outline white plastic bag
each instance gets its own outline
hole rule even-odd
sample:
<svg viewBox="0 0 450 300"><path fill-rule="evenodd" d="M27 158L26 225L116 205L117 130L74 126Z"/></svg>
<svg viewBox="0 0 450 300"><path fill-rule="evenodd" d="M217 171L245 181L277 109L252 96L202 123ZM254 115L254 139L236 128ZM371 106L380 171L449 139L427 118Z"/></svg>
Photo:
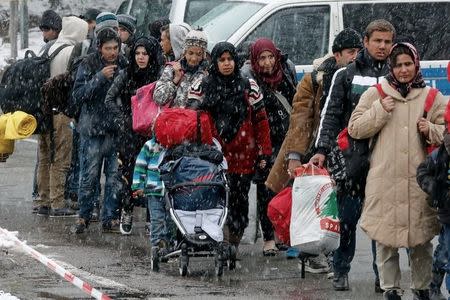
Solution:
<svg viewBox="0 0 450 300"><path fill-rule="evenodd" d="M313 165L307 164L297 169L292 191L292 208L290 230L290 235L291 245L297 247L301 252L317 255L321 253L328 253L338 248L340 239L340 226L337 207L336 194L332 182L328 173L325 169L320 169Z"/></svg>

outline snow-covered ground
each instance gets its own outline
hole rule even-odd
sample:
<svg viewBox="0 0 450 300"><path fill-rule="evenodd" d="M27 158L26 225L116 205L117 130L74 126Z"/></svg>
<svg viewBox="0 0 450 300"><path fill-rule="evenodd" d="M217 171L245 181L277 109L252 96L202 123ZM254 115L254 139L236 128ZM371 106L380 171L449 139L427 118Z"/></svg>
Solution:
<svg viewBox="0 0 450 300"><path fill-rule="evenodd" d="M3 233L0 230L0 251L3 251L15 248L15 245L13 241L8 235ZM0 290L0 300L18 300L20 299L14 296L9 293ZM12 234L17 235L17 232L9 232Z"/></svg>
<svg viewBox="0 0 450 300"><path fill-rule="evenodd" d="M20 300L20 299L14 296L9 293L6 293L0 290L0 300Z"/></svg>

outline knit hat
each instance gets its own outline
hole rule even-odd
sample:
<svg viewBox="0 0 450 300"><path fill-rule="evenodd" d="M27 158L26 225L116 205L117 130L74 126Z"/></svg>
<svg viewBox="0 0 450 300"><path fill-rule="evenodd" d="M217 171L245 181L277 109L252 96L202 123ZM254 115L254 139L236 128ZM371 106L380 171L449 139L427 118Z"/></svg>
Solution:
<svg viewBox="0 0 450 300"><path fill-rule="evenodd" d="M192 30L186 35L184 43L184 50L188 49L190 47L199 47L203 49L205 52L207 49L207 45L208 43L206 34L200 29L198 30Z"/></svg>
<svg viewBox="0 0 450 300"><path fill-rule="evenodd" d="M363 48L362 41L361 37L359 33L353 29L349 28L347 28L343 30L335 37L332 47L332 52L335 53L341 51L345 49L354 48L359 48L359 49Z"/></svg>
<svg viewBox="0 0 450 300"><path fill-rule="evenodd" d="M137 22L135 18L133 16L125 14L119 14L118 16L117 14L117 19L119 26L121 26L125 28L130 34L134 34L136 27Z"/></svg>
<svg viewBox="0 0 450 300"><path fill-rule="evenodd" d="M97 34L103 29L108 27L114 29L114 28L118 28L119 23L118 25L117 17L115 14L108 12L102 12L97 16L96 21L95 33Z"/></svg>
<svg viewBox="0 0 450 300"><path fill-rule="evenodd" d="M100 10L94 8L91 8L87 9L83 16L83 19L86 21L95 21L97 17L101 12Z"/></svg>
<svg viewBox="0 0 450 300"><path fill-rule="evenodd" d="M43 13L39 27L42 31L43 28L49 28L59 32L62 28L62 20L61 18L55 11L51 10L47 10Z"/></svg>

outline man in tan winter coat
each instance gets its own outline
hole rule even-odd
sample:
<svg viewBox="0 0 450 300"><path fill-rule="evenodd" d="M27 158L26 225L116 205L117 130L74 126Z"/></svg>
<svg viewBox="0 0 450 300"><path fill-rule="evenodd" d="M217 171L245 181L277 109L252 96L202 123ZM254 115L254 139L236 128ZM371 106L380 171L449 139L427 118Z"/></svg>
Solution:
<svg viewBox="0 0 450 300"><path fill-rule="evenodd" d="M39 216L64 217L62 216L76 215L74 211L67 207L64 197L66 176L70 166L72 147L72 130L70 126L71 119L62 112L55 108L52 109L52 132L39 135L39 142L38 188L41 199L39 203L40 207L37 213ZM62 21L62 29L58 38L54 44L49 48L49 55L57 51L59 51L51 62L50 67L50 72L51 78L66 72L68 64L74 45L84 40L88 31L88 24L84 21L76 17L73 16L69 17L64 17Z"/></svg>
<svg viewBox="0 0 450 300"><path fill-rule="evenodd" d="M370 138L378 134L371 158L365 193L365 198L360 225L370 238L376 241L377 259L381 288L385 290L385 299L401 299L399 257L398 248L408 248L411 265L411 276L414 299L429 299L428 288L431 280L432 260L432 239L440 231L436 211L428 206L425 193L421 190L416 181L416 171L419 164L426 158L426 144L440 144L443 138L444 124L443 116L447 101L441 93L436 94L434 102L425 119L424 114L425 101L431 88L425 85L420 72L419 57L415 48L407 43L398 43L392 47L388 60L390 72L380 83L385 96L381 96L378 90L372 86L362 96L351 116L348 128L351 136L357 139Z"/></svg>
<svg viewBox="0 0 450 300"><path fill-rule="evenodd" d="M297 85L297 89L293 99L289 128L279 153L267 179L266 186L276 193L280 192L286 185L290 178L289 173L293 174L294 169L307 162L306 156L310 154L319 124L321 110L331 84L331 80L334 74L338 69L347 65L354 60L358 51L362 48L361 37L353 30L349 28L340 32L336 37L333 43L333 55L328 54L321 58L316 59L313 63L314 69L312 73L305 74L301 82Z"/></svg>

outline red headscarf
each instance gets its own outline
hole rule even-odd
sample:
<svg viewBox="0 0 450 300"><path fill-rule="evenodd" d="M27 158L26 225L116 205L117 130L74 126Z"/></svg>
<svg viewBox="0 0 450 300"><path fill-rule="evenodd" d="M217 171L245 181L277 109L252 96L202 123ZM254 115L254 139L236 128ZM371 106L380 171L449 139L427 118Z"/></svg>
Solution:
<svg viewBox="0 0 450 300"><path fill-rule="evenodd" d="M447 130L450 134L450 100L447 104L446 109L444 114L444 118L447 128Z"/></svg>
<svg viewBox="0 0 450 300"><path fill-rule="evenodd" d="M253 70L259 78L260 78L272 88L276 88L283 78L283 75L281 63L281 50L277 49L272 40L265 38L260 38L254 42L252 46L250 55L251 59L251 65ZM262 72L262 68L258 65L258 60L262 52L269 51L275 56L275 62L274 69L272 74L267 74Z"/></svg>

